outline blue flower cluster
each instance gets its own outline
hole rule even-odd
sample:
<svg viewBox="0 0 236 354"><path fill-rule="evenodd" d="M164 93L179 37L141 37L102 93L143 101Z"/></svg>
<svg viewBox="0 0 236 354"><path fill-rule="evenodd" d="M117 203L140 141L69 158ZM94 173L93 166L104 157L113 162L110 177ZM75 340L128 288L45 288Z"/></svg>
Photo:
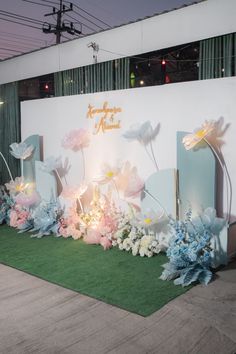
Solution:
<svg viewBox="0 0 236 354"><path fill-rule="evenodd" d="M204 284L208 284L212 276L212 272L210 271L211 259L211 246L210 246L212 237L219 234L225 223L224 219L217 218L215 210L211 208L207 208L202 214L195 218L191 219L191 211L187 213L185 221L170 220L170 224L172 228L173 234L167 253L169 259L169 263L163 265L164 269L160 279L167 280L175 279L174 283L179 285L186 286L194 282L198 281Z"/></svg>
<svg viewBox="0 0 236 354"><path fill-rule="evenodd" d="M46 203L42 203L37 207L35 211L32 215L31 219L28 219L25 224L20 227L21 232L25 231L36 232L32 237L40 238L45 235L55 234L57 237L59 226L59 222L64 212L61 208L57 200L53 200Z"/></svg>

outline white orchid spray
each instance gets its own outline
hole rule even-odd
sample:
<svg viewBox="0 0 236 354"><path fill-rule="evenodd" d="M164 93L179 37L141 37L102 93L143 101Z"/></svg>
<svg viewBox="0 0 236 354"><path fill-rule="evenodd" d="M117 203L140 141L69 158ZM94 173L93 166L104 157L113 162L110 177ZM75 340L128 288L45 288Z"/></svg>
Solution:
<svg viewBox="0 0 236 354"><path fill-rule="evenodd" d="M213 145L211 137L217 139L217 133L219 126L221 123L221 119L218 121L213 120L209 121L205 121L200 128L195 129L192 133L185 136L182 141L186 150L197 148L202 143L200 142L205 142L209 146L220 165L225 176L226 186L227 210L226 218L229 224L230 220L231 211L232 197L232 185L231 181L226 164L222 156L218 153L217 148Z"/></svg>
<svg viewBox="0 0 236 354"><path fill-rule="evenodd" d="M155 139L160 130L160 126L159 122L153 130L153 128L150 122L151 121L146 121L146 122L140 125L135 125L131 126L129 130L123 134L123 137L127 139L128 141L132 141L137 140L140 144L144 146L146 152L153 163L156 169L159 170L158 166L153 149L153 147L152 143ZM150 145L150 151L146 148Z"/></svg>
<svg viewBox="0 0 236 354"><path fill-rule="evenodd" d="M16 142L10 145L10 152L16 159L20 159L21 161L21 172L22 176L24 176L23 165L23 161L32 155L34 148L34 146L32 145L27 145L25 142L17 143Z"/></svg>

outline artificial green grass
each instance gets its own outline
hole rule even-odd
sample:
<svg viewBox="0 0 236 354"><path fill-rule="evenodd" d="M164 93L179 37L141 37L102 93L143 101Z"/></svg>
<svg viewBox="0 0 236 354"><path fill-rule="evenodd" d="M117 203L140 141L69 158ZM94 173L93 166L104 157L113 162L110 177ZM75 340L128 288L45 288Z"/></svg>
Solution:
<svg viewBox="0 0 236 354"><path fill-rule="evenodd" d="M76 291L143 316L147 316L159 309L165 304L177 296L185 292L187 289L180 286L176 286L171 282L163 281L159 279L162 271L161 265L169 261L165 255L160 255L150 258L143 258L139 256L134 257L130 253L113 248L105 252L100 245L87 245L81 240L75 241L72 239L57 238L53 236L47 236L40 239L30 238L30 233L18 234L16 230L7 226L3 225L0 228L0 262L51 282Z"/></svg>

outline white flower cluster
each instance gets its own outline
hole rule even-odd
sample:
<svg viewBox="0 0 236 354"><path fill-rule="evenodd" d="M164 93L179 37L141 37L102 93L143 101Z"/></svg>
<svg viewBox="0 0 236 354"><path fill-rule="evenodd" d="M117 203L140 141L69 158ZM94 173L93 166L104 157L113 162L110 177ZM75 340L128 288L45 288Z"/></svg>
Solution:
<svg viewBox="0 0 236 354"><path fill-rule="evenodd" d="M120 250L131 251L133 256L139 255L142 257L146 256L151 257L154 255L166 250L166 243L160 242L155 235L154 232L150 231L149 232L142 227L136 226L132 226L129 221L123 219L122 223L122 227L118 228L118 231L113 235L112 244L114 246L118 246Z"/></svg>

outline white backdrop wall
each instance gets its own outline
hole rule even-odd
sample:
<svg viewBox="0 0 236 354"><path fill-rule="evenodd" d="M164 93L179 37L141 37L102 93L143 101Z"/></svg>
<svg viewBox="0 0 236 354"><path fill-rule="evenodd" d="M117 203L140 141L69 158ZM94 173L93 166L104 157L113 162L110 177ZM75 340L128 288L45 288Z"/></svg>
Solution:
<svg viewBox="0 0 236 354"><path fill-rule="evenodd" d="M71 167L67 180L71 184L79 184L82 173L81 165L82 161L81 153L62 149L61 142L66 133L73 129L84 128L88 129L92 136L90 146L85 149L87 178L92 179L100 174L100 167L103 162L107 162L113 165L119 160L124 161L128 160L137 167L141 177L146 178L155 171L151 162L148 158L143 147L137 142L127 142L121 135L134 123L142 123L150 119L154 127L160 121L160 131L154 143L154 150L156 154L158 164L161 169L176 167L176 131L192 131L206 120L218 120L220 116L224 118L224 124L229 126L223 138L225 142L222 150L231 177L234 192L233 199L232 213L236 216L236 174L235 153L236 121L236 77L159 86L91 94L70 96L30 101L21 103L22 125L22 140L33 134L38 134L43 137L44 147L44 158L61 155L64 161L68 156ZM123 110L115 116L115 120L120 120L121 128L93 135L96 118L88 119L86 116L89 104L96 108L101 108L106 101L109 107L119 107Z"/></svg>
<svg viewBox="0 0 236 354"><path fill-rule="evenodd" d="M236 23L235 19L236 7L236 0L208 0L196 4L140 21L84 37L65 43L7 60L0 63L0 84L11 82L86 65L93 64L93 54L92 49L87 46L90 42L96 42L100 48L98 55L98 62L111 60L122 57L136 55L147 52L191 42L229 33L236 32Z"/></svg>

